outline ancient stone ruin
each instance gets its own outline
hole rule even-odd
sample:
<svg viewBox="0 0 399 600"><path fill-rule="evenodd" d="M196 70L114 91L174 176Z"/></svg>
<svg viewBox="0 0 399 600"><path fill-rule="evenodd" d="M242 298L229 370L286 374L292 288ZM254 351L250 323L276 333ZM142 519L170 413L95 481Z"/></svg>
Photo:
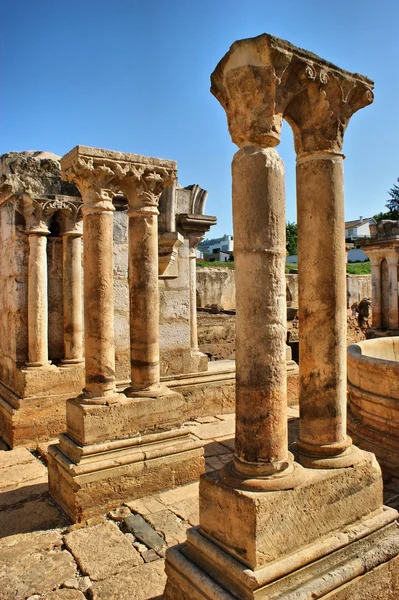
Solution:
<svg viewBox="0 0 399 600"><path fill-rule="evenodd" d="M396 530L397 513L382 506L382 474L373 456L356 448L346 433L346 357L345 338L346 308L342 145L344 132L353 113L372 102L372 82L361 75L349 73L289 43L266 34L255 38L235 42L213 72L211 90L226 111L231 138L239 147L232 164L237 303L236 344L237 363L236 434L233 461L215 473L200 476L200 527L188 531L187 543L168 551L166 567L168 579L164 597L168 600L188 600L204 598L325 598L334 599L375 597L388 588L392 598L399 593L398 578L391 578L399 548L399 537ZM292 125L297 156L298 235L300 274L299 292L300 330L300 428L297 443L288 449L284 356L285 330L284 233L285 223L284 166L277 152L283 117ZM319 251L332 257L330 271L317 268ZM335 308L328 323L321 317L326 306Z"/></svg>
<svg viewBox="0 0 399 600"><path fill-rule="evenodd" d="M399 229L399 221L382 220L374 228L373 235L369 238L360 241L359 244L370 259L372 278L372 328L367 337L379 337L387 335L399 335L398 288Z"/></svg>
<svg viewBox="0 0 399 600"><path fill-rule="evenodd" d="M232 161L232 198L236 263L236 368L232 360L211 363L197 345L196 246L216 219L204 214L207 192L197 185L183 188L177 183L177 163L168 160L77 145L62 158L44 153L9 153L0 159L0 243L4 254L0 269L0 433L9 446L35 448L40 440L60 439L41 451L47 460L51 503L44 498L46 468L26 448L15 448L22 458L9 459L14 473L24 461L24 469L35 468L40 493L29 483L22 492L18 477L1 501L10 503L1 523L9 537L22 533L6 516L20 508L15 498L27 498L23 510L35 502L34 521L40 531L25 549L23 535L0 547L13 564L5 594L22 580L21 600L52 594L51 598L123 598L142 585L149 597L160 594L162 559L167 545L164 600L393 600L399 596L397 510L383 505L383 479L375 456L365 450L378 448L379 436L390 435L396 424L388 421L395 411L397 366L378 362L382 355L397 356L395 339L371 340L350 348L349 391L355 395L350 409L350 429L363 446L357 447L347 433L346 319L348 319L344 241L343 135L353 114L373 101L373 82L362 75L347 72L317 56L268 34L234 42L211 76L211 90L226 112L231 139L239 148ZM285 168L275 146L279 144L283 118L293 129L297 163L300 349L299 420L288 430L287 374L295 369L286 348L287 291L285 269ZM391 250L395 248L396 225L380 225L391 232L378 251L377 296L373 300L378 326L378 297L389 297L389 320L379 324L398 327L397 264ZM27 583L23 562L30 553L41 566ZM366 426L378 425L363 445L364 413L373 413ZM319 254L331 256L329 270L319 268ZM370 396L386 395L370 412ZM235 410L235 438L227 415ZM137 568L134 585L126 576ZM197 498L199 481L199 506L185 501ZM66 529L66 515L76 524Z"/></svg>

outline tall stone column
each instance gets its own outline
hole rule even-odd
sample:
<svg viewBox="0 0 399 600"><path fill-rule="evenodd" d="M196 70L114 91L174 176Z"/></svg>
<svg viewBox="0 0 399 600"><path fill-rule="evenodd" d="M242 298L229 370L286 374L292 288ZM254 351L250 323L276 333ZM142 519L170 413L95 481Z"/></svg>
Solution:
<svg viewBox="0 0 399 600"><path fill-rule="evenodd" d="M372 94L366 82L335 72L327 72L323 66L313 65L307 72L308 82L302 93L297 95L288 106L285 115L293 128L297 155L297 198L298 232L300 349L301 357L299 368L300 388L300 433L297 445L303 465L318 467L340 467L349 465L356 453L352 454L351 441L346 432L346 272L342 143L345 129L352 114L372 101ZM329 269L322 268L320 260L329 257Z"/></svg>
<svg viewBox="0 0 399 600"><path fill-rule="evenodd" d="M189 269L190 291L190 337L191 351L192 355L201 355L202 358L206 356L199 352L198 342L197 311L197 283L196 279L197 269L196 263L197 259L196 251L206 232L210 230L211 226L216 225L216 217L204 215L203 213L208 193L197 185L192 186L191 210L191 214L180 214L178 222L180 228L188 238L189 244Z"/></svg>
<svg viewBox="0 0 399 600"><path fill-rule="evenodd" d="M28 320L28 367L42 367L50 364L48 356L48 276L47 253L47 237L50 232L48 226L52 211L44 211L45 202L33 198L28 194L23 194L17 205L17 209L24 217L29 243L28 274L28 302L27 306Z"/></svg>
<svg viewBox="0 0 399 600"><path fill-rule="evenodd" d="M388 265L389 289L389 311L388 320L390 329L398 329L398 259L398 254L395 250L391 250L385 254Z"/></svg>
<svg viewBox="0 0 399 600"><path fill-rule="evenodd" d="M47 236L50 231L34 231L29 232L28 292L28 361L27 366L32 367L41 367L51 363L48 358L48 283L47 260Z"/></svg>
<svg viewBox="0 0 399 600"><path fill-rule="evenodd" d="M169 392L168 388L160 384L159 331L158 253L158 201L164 187L171 185L176 177L175 171L164 169L154 169L142 167L132 167L120 184L128 199L128 266L130 321L131 385L126 392L129 397L157 397Z"/></svg>
<svg viewBox="0 0 399 600"><path fill-rule="evenodd" d="M81 194L83 203L82 207L84 238L83 253L84 275L84 319L85 387L82 401L95 404L106 404L111 396L116 396L114 329L113 264L113 197L118 191L118 181L113 170L103 165L93 165L92 161L80 157L73 160L64 168L65 176L76 184ZM75 260L72 266L72 255L70 267L74 269L73 277L78 280L77 265L80 239L76 237L74 241L65 244L74 245ZM67 274L72 275L71 270L67 268ZM77 304L80 300L74 299Z"/></svg>
<svg viewBox="0 0 399 600"><path fill-rule="evenodd" d="M63 270L63 307L64 329L64 357L61 362L66 365L70 364L81 363L83 360L83 314L82 291L82 222L73 217L67 218L62 236Z"/></svg>

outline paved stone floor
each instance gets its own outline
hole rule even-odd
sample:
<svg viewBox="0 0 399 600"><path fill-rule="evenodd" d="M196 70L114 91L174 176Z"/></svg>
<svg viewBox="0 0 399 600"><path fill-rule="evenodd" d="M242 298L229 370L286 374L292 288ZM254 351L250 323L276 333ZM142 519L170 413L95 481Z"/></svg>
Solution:
<svg viewBox="0 0 399 600"><path fill-rule="evenodd" d="M0 450L0 600L85 600L161 600L165 582L163 557L167 547L185 540L187 527L198 525L198 483L192 484L129 502L104 516L93 518L83 524L71 525L63 514L50 499L47 488L47 471L45 463L46 444L36 454L22 448L11 451ZM203 442L207 470L218 469L230 459L234 444L234 415L220 415L200 418L185 425ZM386 503L399 508L399 480L390 480L386 485ZM295 439L298 429L298 412L296 408L289 408L290 440Z"/></svg>

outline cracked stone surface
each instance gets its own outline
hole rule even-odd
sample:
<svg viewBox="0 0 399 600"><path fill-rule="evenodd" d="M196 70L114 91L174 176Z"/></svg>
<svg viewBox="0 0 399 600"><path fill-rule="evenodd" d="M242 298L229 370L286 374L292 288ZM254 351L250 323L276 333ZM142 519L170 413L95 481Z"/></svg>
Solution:
<svg viewBox="0 0 399 600"><path fill-rule="evenodd" d="M143 562L139 554L115 524L110 522L99 525L74 531L68 534L64 538L65 544L76 560L82 573L89 576L93 580L97 581L105 579L126 569L129 569Z"/></svg>

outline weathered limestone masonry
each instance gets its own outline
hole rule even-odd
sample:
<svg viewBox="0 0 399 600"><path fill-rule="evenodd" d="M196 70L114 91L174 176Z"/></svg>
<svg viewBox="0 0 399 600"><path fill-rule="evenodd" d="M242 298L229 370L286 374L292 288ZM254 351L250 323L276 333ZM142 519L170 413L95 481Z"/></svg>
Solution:
<svg viewBox="0 0 399 600"><path fill-rule="evenodd" d="M66 178L78 186L83 202L84 239L83 254L84 270L85 386L82 395L67 402L67 433L60 436L60 443L49 448L49 488L52 496L74 521L86 520L92 514L101 513L129 499L197 480L204 466L202 449L187 430L178 429L184 420L184 400L181 394L173 392L160 382L159 349L158 250L157 205L163 188L170 185L176 179L176 162L86 147L78 145L60 160ZM113 270L113 197L121 191L127 196L129 223L129 275L131 374L130 386L122 393L117 391L115 371Z"/></svg>
<svg viewBox="0 0 399 600"><path fill-rule="evenodd" d="M346 434L345 379L345 264L342 162L341 150L343 134L352 113L372 102L372 81L347 72L287 42L265 34L252 39L235 42L212 74L212 91L226 111L232 140L240 147L233 160L233 204L237 298L237 347L236 442L233 460L216 473L200 477L200 527L189 530L187 542L167 552L166 570L168 577L164 598L168 600L283 598L287 600L370 598L394 599L399 595L397 512L383 507L381 471L373 455L355 448ZM302 307L300 429L294 460L287 443L284 359L285 325L284 244L284 170L275 148L279 142L283 116L293 127L298 160L298 201L300 302ZM316 265L314 253L307 240L320 249L327 228L321 226L328 217L334 225L325 249L333 258L332 273L312 274L311 267ZM335 310L330 328L316 316L327 301ZM317 353L309 346L310 328ZM251 269L246 268L250 255L254 256ZM364 590L375 589L373 596Z"/></svg>
<svg viewBox="0 0 399 600"><path fill-rule="evenodd" d="M372 274L372 328L368 333L367 337L395 336L399 335L398 288L399 229L399 221L392 221L386 220L378 223L377 230L371 238L360 242L361 247L370 259Z"/></svg>
<svg viewBox="0 0 399 600"><path fill-rule="evenodd" d="M82 203L79 191L73 184L62 181L59 156L42 152L8 153L2 157L1 176L1 225L0 243L5 260L1 264L2 298L1 325L3 333L0 352L0 436L11 448L22 444L33 448L41 441L55 438L66 429L65 400L79 394L84 384L83 339L82 252ZM208 372L208 358L198 351L196 324L195 259L189 257L196 243L217 219L204 215L207 192L196 185L183 188L177 184L164 190L160 200L159 253L160 333L160 372L170 388L177 388L188 399L184 407L186 418L207 414L216 414L233 410L235 382L234 364L218 363ZM115 374L117 388L123 390L130 384L129 288L127 279L128 267L128 228L127 201L123 194L117 194L113 200L114 277ZM43 214L37 227L33 222L41 210ZM25 366L29 358L30 363L43 363L42 367ZM28 343L28 293L30 310Z"/></svg>
<svg viewBox="0 0 399 600"><path fill-rule="evenodd" d="M76 187L62 181L56 155L35 152L17 153L10 152L2 157L0 171L0 245L2 249L2 259L0 269L0 311L1 315L0 364L0 435L9 446L26 444L33 445L37 439L50 439L63 430L65 421L65 400L82 390L83 379L81 284L81 201ZM53 264L57 262L62 238L63 270L61 277ZM61 306L64 298L64 312Z"/></svg>

